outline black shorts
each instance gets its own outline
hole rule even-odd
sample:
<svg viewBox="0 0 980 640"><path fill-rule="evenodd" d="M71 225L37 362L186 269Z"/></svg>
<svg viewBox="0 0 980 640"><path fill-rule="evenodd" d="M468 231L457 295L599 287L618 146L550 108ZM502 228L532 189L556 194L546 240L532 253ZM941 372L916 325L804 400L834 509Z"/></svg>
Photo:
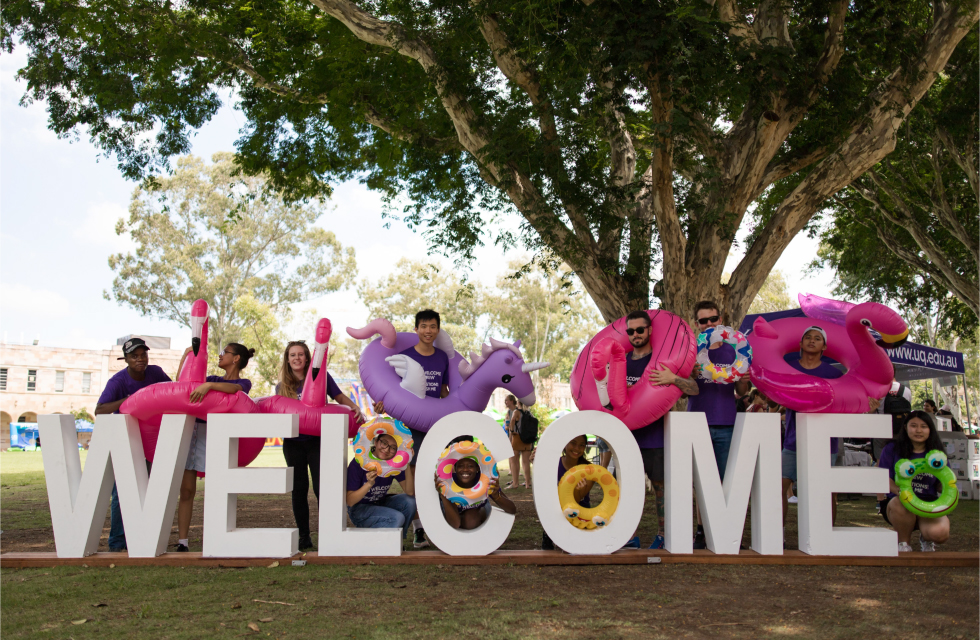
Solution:
<svg viewBox="0 0 980 640"><path fill-rule="evenodd" d="M427 434L427 432L418 431L413 428L409 427L413 440L413 456L410 465L413 469L416 465L416 461L424 439Z"/></svg>
<svg viewBox="0 0 980 640"><path fill-rule="evenodd" d="M889 519L887 515L887 506L891 500L897 498L886 498L886 499L879 501L879 510L882 517L883 517L887 524L893 526ZM918 530L918 519L912 531Z"/></svg>
<svg viewBox="0 0 980 640"><path fill-rule="evenodd" d="M664 465L664 448L644 448L640 449L644 467L644 471L651 482L663 483L665 478Z"/></svg>

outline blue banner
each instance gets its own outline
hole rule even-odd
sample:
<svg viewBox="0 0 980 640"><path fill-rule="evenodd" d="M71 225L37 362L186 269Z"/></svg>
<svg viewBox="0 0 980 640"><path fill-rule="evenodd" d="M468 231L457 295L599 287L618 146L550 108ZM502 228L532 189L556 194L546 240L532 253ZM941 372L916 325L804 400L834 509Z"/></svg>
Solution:
<svg viewBox="0 0 980 640"><path fill-rule="evenodd" d="M963 375L965 371L964 355L958 352L948 351L914 343L908 342L901 346L887 351L893 363L924 368L947 373L951 375Z"/></svg>

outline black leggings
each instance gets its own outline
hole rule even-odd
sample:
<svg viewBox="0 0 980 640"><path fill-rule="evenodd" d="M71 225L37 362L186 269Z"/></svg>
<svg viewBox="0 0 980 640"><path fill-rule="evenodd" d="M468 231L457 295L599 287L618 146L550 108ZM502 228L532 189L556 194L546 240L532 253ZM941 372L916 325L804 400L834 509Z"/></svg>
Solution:
<svg viewBox="0 0 980 640"><path fill-rule="evenodd" d="M319 502L319 487L320 457L321 437L312 437L304 440L289 438L284 439L282 449L287 466L295 468L294 474L292 496L292 509L301 538L310 536L310 520L308 500L308 494L310 485L308 476L312 476L314 494Z"/></svg>

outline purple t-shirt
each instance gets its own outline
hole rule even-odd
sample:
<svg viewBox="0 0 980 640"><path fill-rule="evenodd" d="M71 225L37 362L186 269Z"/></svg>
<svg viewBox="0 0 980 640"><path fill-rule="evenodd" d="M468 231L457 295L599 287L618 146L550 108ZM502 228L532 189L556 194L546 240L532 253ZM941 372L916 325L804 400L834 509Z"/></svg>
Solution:
<svg viewBox="0 0 980 640"><path fill-rule="evenodd" d="M227 380L221 376L213 375L206 377L206 382L227 383L235 384L241 386L244 393L248 394L251 390L252 384L250 380L242 378L235 380ZM194 421L197 423L206 424L206 421L199 418ZM208 393L224 393L219 391L211 391Z"/></svg>
<svg viewBox="0 0 980 640"><path fill-rule="evenodd" d="M926 501L935 501L939 496L942 490L942 484L935 476L928 474L918 474L911 482L912 489L916 496ZM882 451L878 466L887 469L892 480L895 478L895 464L900 459L897 446L893 442L886 445ZM913 453L907 459L919 459L924 458L927 452ZM885 500L889 500L896 495L889 492Z"/></svg>
<svg viewBox="0 0 980 640"><path fill-rule="evenodd" d="M699 394L688 398L687 412L705 412L708 424L712 426L733 426L735 421L737 400L734 394L734 385L717 383L702 379L698 375L696 382L699 388ZM709 361L714 364L725 365L732 364L736 358L736 353L733 347L722 342L720 347L708 351Z"/></svg>
<svg viewBox="0 0 980 640"><path fill-rule="evenodd" d="M425 373L426 379L426 396L439 399L441 395L442 385L448 383L449 359L445 352L439 349L429 356L423 356L412 346L400 353L410 357L421 365Z"/></svg>
<svg viewBox="0 0 980 640"><path fill-rule="evenodd" d="M809 375L825 379L834 379L842 377L843 373L829 363L821 361L820 365L813 369L807 369L802 366L799 360L788 361L788 363L791 367ZM796 451L796 411L786 408L786 433L783 448L792 451ZM838 450L838 438L831 438L831 453L836 454Z"/></svg>
<svg viewBox="0 0 980 640"><path fill-rule="evenodd" d="M140 381L135 380L128 374L128 368L120 371L115 374L108 380L104 389L98 400L97 404L102 404L114 402L121 400L146 387L156 383L172 381L170 377L165 373L161 367L154 365L148 365L145 371L144 379Z"/></svg>
<svg viewBox="0 0 980 640"><path fill-rule="evenodd" d="M663 448L664 444L663 428L664 420L662 417L648 425L631 432L641 449ZM652 352L641 358L633 359L629 353L626 360L626 369L627 385L630 387L637 383L643 376L645 370L652 358Z"/></svg>
<svg viewBox="0 0 980 640"><path fill-rule="evenodd" d="M343 393L330 374L328 372L327 376L326 395L328 401ZM284 439L297 442L317 439L320 437L305 434L301 434L297 437ZM301 399L305 380L299 382L296 389L297 399ZM277 396L281 385L277 384L275 390Z"/></svg>
<svg viewBox="0 0 980 640"><path fill-rule="evenodd" d="M402 483L405 479L405 473L404 471L396 476L386 478L376 477L374 485L367 493L357 504L376 504L382 500L386 495L394 479ZM367 479L367 472L363 470L356 460L352 460L348 465L347 474L347 491L356 491L363 487Z"/></svg>
<svg viewBox="0 0 980 640"><path fill-rule="evenodd" d="M558 484L560 484L561 480L565 474L568 470L564 466L563 462L561 458L559 458L558 473ZM591 496L587 495L577 504L585 508L591 508L590 497Z"/></svg>

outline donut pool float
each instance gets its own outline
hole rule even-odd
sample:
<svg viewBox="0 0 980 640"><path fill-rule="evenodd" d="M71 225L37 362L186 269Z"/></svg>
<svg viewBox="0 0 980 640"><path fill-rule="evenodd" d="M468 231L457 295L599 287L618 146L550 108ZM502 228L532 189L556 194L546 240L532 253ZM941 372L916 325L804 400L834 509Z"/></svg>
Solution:
<svg viewBox="0 0 980 640"><path fill-rule="evenodd" d="M618 505L620 494L618 483L605 467L599 465L590 464L574 466L564 474L558 486L559 502L562 507L564 515L573 526L582 529L593 529L605 527L610 521ZM574 488L582 480L597 482L603 490L603 500L596 508L585 508L578 504L574 496Z"/></svg>
<svg viewBox="0 0 980 640"><path fill-rule="evenodd" d="M413 441L411 433L401 421L388 418L377 418L365 423L359 428L352 443L355 461L366 471L374 471L380 478L384 478L396 476L406 470L413 455L412 449ZM380 435L388 435L394 438L398 447L393 457L388 460L380 460L370 451L375 439Z"/></svg>
<svg viewBox="0 0 980 640"><path fill-rule="evenodd" d="M924 458L913 460L906 459L898 460L895 465L895 483L900 488L899 499L908 511L920 517L935 518L950 514L958 505L959 497L955 473L948 467L946 454L938 450L931 450ZM934 476L941 483L942 491L939 497L934 501L927 501L920 498L914 493L911 484L914 478L922 474Z"/></svg>
<svg viewBox="0 0 980 640"><path fill-rule="evenodd" d="M436 474L440 481L440 492L453 504L464 507L475 505L483 501L487 498L491 481L497 479L499 475L494 458L484 444L470 441L461 441L453 444L444 450L437 462ZM457 462L465 457L473 460L480 466L480 477L477 483L471 488L464 488L456 484L454 477L454 467Z"/></svg>
<svg viewBox="0 0 980 640"><path fill-rule="evenodd" d="M721 384L730 384L736 382L747 374L752 361L752 349L746 336L733 328L725 326L719 326L708 329L699 335L697 341L697 362L700 367L699 378ZM730 365L715 364L711 362L709 356L709 350L711 346L720 343L730 344L736 352L736 360Z"/></svg>

